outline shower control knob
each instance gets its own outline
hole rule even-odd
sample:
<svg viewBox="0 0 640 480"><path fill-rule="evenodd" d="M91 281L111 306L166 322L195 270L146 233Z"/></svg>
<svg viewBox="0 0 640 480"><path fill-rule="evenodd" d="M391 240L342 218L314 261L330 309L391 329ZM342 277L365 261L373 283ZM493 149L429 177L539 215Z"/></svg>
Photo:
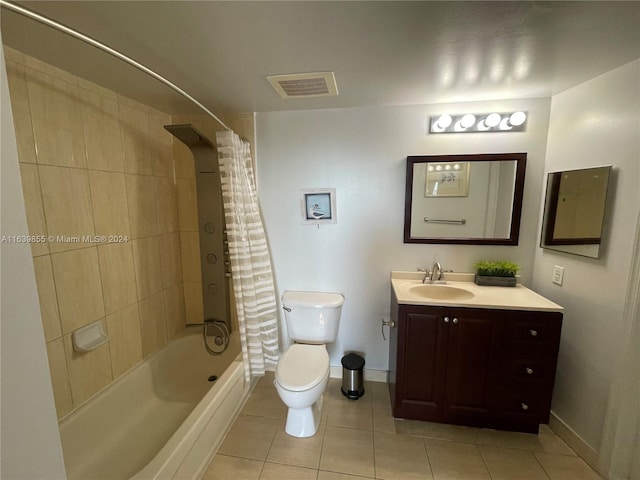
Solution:
<svg viewBox="0 0 640 480"><path fill-rule="evenodd" d="M525 370L528 375L532 375L533 373L533 369L529 367L526 367Z"/></svg>

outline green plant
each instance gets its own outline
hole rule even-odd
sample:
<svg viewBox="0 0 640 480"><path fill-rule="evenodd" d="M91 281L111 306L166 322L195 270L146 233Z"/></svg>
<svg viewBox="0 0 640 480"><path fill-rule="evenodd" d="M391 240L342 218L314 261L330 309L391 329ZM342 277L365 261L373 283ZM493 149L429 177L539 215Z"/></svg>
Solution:
<svg viewBox="0 0 640 480"><path fill-rule="evenodd" d="M477 275L482 276L512 277L514 277L519 270L519 265L515 263L507 261L479 261L474 264Z"/></svg>

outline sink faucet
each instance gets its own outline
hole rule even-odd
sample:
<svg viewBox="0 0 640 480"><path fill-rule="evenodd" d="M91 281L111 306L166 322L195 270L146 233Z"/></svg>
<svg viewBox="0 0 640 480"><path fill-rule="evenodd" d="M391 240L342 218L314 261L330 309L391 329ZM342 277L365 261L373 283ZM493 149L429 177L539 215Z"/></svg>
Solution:
<svg viewBox="0 0 640 480"><path fill-rule="evenodd" d="M422 283L446 283L442 279L443 274L443 270L441 264L436 261L432 267L431 271L425 271L425 275Z"/></svg>

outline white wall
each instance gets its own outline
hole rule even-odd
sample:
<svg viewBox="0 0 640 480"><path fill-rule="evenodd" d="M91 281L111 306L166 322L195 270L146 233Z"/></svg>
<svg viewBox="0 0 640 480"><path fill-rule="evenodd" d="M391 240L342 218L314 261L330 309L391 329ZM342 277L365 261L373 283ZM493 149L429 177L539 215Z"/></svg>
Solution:
<svg viewBox="0 0 640 480"><path fill-rule="evenodd" d="M3 243L0 250L1 274L1 302L0 315L1 337L0 351L1 355L1 444L0 477L8 479L57 479L66 478L50 379L30 245ZM28 231L19 171L17 152L2 45L0 40L1 135L0 139L1 153L1 235L27 235Z"/></svg>
<svg viewBox="0 0 640 480"><path fill-rule="evenodd" d="M332 365L339 366L344 351L364 352L367 369L386 370L388 365L388 346L380 334L380 318L389 311L390 293L389 271L431 266L435 260L440 261L445 269L472 271L472 264L479 259L508 259L522 263L524 282L531 278L533 251L537 242L536 223L539 213L550 99L530 99L443 105L408 106L257 113L257 141L259 194L272 254L277 285L280 293L286 289L337 291L343 292L346 298L337 342L329 347ZM416 245L403 243L404 190L407 155L498 153L502 152L528 152L528 158L520 246L481 246ZM520 133L480 133L453 135L427 135L428 116L444 113L520 110L529 111L527 131ZM333 187L337 189L337 224L317 226L302 225L299 196L300 188Z"/></svg>
<svg viewBox="0 0 640 480"><path fill-rule="evenodd" d="M621 315L624 303L636 220L640 206L640 122L640 59L552 97L545 171L551 171L607 165L613 165L612 195L605 221L605 232L600 259L593 259L536 248L533 286L537 291L565 307L563 330L553 403L553 412L595 450L599 447L612 373L612 367L620 340L622 321ZM563 287L550 284L554 264L566 267Z"/></svg>

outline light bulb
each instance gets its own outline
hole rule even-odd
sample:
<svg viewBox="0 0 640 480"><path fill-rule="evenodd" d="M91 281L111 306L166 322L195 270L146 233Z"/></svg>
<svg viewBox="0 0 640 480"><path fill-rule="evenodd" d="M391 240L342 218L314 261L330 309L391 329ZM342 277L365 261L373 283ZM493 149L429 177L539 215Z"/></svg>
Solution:
<svg viewBox="0 0 640 480"><path fill-rule="evenodd" d="M466 129L467 128L471 127L475 122L475 116L472 114L465 114L460 121L461 126Z"/></svg>
<svg viewBox="0 0 640 480"><path fill-rule="evenodd" d="M512 129L512 125L510 123L508 118L506 118L501 121L499 126L500 130L510 130Z"/></svg>
<svg viewBox="0 0 640 480"><path fill-rule="evenodd" d="M440 171L442 170L442 166L441 165L437 165L436 167L436 171Z"/></svg>
<svg viewBox="0 0 640 480"><path fill-rule="evenodd" d="M520 111L518 112L514 112L510 117L510 121L511 125L515 126L519 126L523 124L526 120L527 117L525 112Z"/></svg>
<svg viewBox="0 0 640 480"><path fill-rule="evenodd" d="M485 120L485 124L489 127L493 127L497 126L500 122L501 121L501 117L500 115L496 113L491 113L493 114L488 115Z"/></svg>
<svg viewBox="0 0 640 480"><path fill-rule="evenodd" d="M447 171L451 170L451 166L450 165L446 165L445 167L445 171L446 169Z"/></svg>
<svg viewBox="0 0 640 480"><path fill-rule="evenodd" d="M477 130L480 131L486 131L490 129L490 128L486 123L486 119L482 119L484 120L480 120L477 125Z"/></svg>
<svg viewBox="0 0 640 480"><path fill-rule="evenodd" d="M452 120L451 116L447 114L444 114L440 116L436 122L437 127L443 129L445 129L452 124Z"/></svg>

